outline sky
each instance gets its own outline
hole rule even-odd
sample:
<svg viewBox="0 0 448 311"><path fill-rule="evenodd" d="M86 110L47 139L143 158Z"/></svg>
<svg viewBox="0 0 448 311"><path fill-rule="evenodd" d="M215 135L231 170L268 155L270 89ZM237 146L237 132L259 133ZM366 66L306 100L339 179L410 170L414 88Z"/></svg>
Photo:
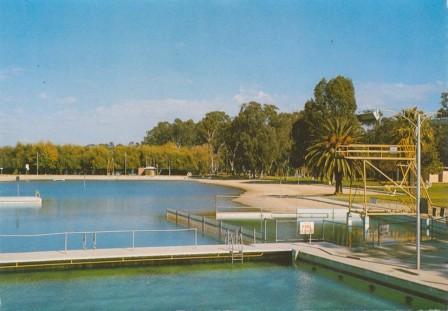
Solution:
<svg viewBox="0 0 448 311"><path fill-rule="evenodd" d="M217 1L70 0L34 1L0 0L0 145L14 145L18 142L52 141L56 143L92 144L113 142L118 143L140 142L147 131L160 121L191 118L198 122L207 111L220 110L234 116L242 103L253 100L277 105L281 111L292 112L302 109L305 101L312 97L314 85L323 77L330 79L338 75L349 77L354 82L358 110L377 108L395 110L413 105L429 112L439 109L440 92L447 90L447 2L440 0L290 1Z"/></svg>

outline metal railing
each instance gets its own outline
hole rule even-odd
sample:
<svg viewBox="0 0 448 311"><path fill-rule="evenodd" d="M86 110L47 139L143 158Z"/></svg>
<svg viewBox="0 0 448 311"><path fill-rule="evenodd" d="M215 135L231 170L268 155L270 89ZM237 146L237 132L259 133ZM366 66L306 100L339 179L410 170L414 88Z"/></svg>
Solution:
<svg viewBox="0 0 448 311"><path fill-rule="evenodd" d="M197 228L185 228L183 229L158 229L116 230L90 231L83 231L61 232L52 233L30 234L0 234L0 240L5 239L20 238L18 239L27 238L63 237L64 241L64 251L76 249L83 249L85 250L89 248L89 239L91 239L91 249L97 249L98 236L105 234L120 234L128 235L128 244L124 246L125 248L145 247L148 245L140 245L136 246L136 235L140 233L167 233L171 232L175 233L182 232L194 232L193 242L194 245L198 245ZM70 237L74 236L81 236L82 248L72 248L74 243L70 246ZM106 247L111 248L123 247L123 246L116 246ZM2 243L0 243L0 252L2 252ZM162 246L161 244L156 246Z"/></svg>
<svg viewBox="0 0 448 311"><path fill-rule="evenodd" d="M246 227L228 223L221 220L217 220L209 217L197 215L185 211L166 209L166 217L168 221L176 224L176 226L183 226L187 228L197 228L201 234L214 238L219 241L226 242L225 239L230 233L240 234L244 243L255 243L258 241L263 241L263 236L262 232L258 231L254 228L247 228Z"/></svg>

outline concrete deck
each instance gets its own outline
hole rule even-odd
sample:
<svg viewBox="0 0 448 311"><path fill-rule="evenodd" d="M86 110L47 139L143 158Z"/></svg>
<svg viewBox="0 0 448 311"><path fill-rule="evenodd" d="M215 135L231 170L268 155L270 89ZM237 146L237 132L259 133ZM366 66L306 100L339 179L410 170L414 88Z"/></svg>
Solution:
<svg viewBox="0 0 448 311"><path fill-rule="evenodd" d="M383 262L377 258L368 255L360 256L346 248L333 245L330 243L320 242L311 244L305 243L293 243L293 249L297 252L296 257L298 261L302 260L329 268L329 269L348 274L406 292L421 296L448 305L448 279L446 275L445 266L441 265L436 269L423 269L417 274L416 270L392 264L389 262Z"/></svg>

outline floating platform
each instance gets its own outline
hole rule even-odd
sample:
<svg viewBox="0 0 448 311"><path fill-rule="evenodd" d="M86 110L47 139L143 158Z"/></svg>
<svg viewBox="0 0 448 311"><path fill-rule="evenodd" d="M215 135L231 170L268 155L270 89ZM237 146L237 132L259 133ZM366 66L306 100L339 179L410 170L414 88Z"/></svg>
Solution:
<svg viewBox="0 0 448 311"><path fill-rule="evenodd" d="M232 262L232 252L228 245L218 244L220 245L203 245L181 246L124 248L76 250L12 253L0 253L0 272L15 271L42 270L68 269L144 265L178 264L185 263L220 262ZM277 261L291 263L292 258L291 247L286 245L283 246L274 244L259 244L255 245L244 245L243 250L243 262L250 261Z"/></svg>
<svg viewBox="0 0 448 311"><path fill-rule="evenodd" d="M34 207L38 208L42 207L42 199L41 197L33 196L15 196L7 197L3 196L5 197L0 197L0 208L7 207Z"/></svg>

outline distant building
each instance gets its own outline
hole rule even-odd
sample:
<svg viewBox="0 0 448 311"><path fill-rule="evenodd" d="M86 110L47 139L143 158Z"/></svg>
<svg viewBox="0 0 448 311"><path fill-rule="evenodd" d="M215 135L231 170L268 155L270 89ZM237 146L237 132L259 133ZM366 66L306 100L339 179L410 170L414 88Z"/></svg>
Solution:
<svg viewBox="0 0 448 311"><path fill-rule="evenodd" d="M430 182L433 183L448 183L448 167L445 167L441 173L437 174L430 174L429 179Z"/></svg>
<svg viewBox="0 0 448 311"><path fill-rule="evenodd" d="M156 176L157 174L157 168L153 166L147 166L149 167L138 168L138 175L145 176Z"/></svg>

